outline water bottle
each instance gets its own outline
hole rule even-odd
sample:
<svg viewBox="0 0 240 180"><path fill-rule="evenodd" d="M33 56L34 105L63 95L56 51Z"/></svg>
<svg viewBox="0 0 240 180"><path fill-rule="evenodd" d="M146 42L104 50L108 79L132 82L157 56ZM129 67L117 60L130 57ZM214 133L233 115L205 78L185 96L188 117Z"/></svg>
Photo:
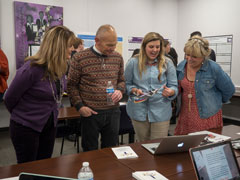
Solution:
<svg viewBox="0 0 240 180"><path fill-rule="evenodd" d="M78 175L78 180L93 180L94 178L93 173L90 167L89 166L89 162L83 162L82 167L79 172Z"/></svg>
<svg viewBox="0 0 240 180"><path fill-rule="evenodd" d="M114 88L111 81L108 81L107 88L106 87L107 97L107 104L110 105L114 105L114 102L112 101L112 97L111 97L114 92Z"/></svg>

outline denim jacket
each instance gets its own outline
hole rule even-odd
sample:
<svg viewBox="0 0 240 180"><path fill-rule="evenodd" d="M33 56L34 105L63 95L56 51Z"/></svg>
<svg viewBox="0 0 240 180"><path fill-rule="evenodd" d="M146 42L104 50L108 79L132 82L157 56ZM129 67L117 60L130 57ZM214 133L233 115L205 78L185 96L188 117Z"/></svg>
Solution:
<svg viewBox="0 0 240 180"><path fill-rule="evenodd" d="M160 88L158 92L147 100L143 102L139 103L134 103L130 96L127 105L127 112L131 119L142 121L146 121L147 116L148 117L149 122L161 122L165 121L170 120L172 114L171 101L177 96L178 90L176 71L175 67L170 59L166 58L166 68L163 68L161 79L161 83L158 78L159 71L157 65L153 66L146 66L146 72L142 72L142 77L140 77L138 67L138 58L133 58L128 61L126 66L125 73L124 72L126 85L127 94L130 95L132 88L136 88L140 89L145 92ZM163 86L165 85L175 91L175 95L167 98L162 96Z"/></svg>
<svg viewBox="0 0 240 180"><path fill-rule="evenodd" d="M211 60L205 60L202 66L198 72L196 72L195 83L194 83L197 105L198 109L200 117L200 118L204 119L214 115L215 114L221 109L222 105L222 103L225 103L229 101L229 100L235 92L235 87L231 79L222 69L219 65ZM178 65L177 69L177 73L178 81L182 80L184 77L185 70L185 66L187 62L188 61L184 60ZM181 94L178 95L181 96Z"/></svg>

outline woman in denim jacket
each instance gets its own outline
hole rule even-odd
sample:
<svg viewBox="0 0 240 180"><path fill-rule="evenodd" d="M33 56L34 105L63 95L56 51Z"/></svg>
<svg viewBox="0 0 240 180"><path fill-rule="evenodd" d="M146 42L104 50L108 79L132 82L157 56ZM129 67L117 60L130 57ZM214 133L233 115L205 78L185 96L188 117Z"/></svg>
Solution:
<svg viewBox="0 0 240 180"><path fill-rule="evenodd" d="M184 48L185 56L185 60L180 63L177 68L177 73L179 85L179 95L181 98L181 105L180 112L177 125L175 131L175 135L186 134L198 131L211 129L212 128L219 128L223 126L222 115L222 103L226 103L231 98L235 91L235 87L230 78L222 69L218 64L208 58L211 51L209 44L207 40L199 36L194 36L188 40Z"/></svg>
<svg viewBox="0 0 240 180"><path fill-rule="evenodd" d="M178 91L177 84L177 80L176 71L174 66L171 60L164 56L164 51L163 40L162 36L155 32L151 32L144 36L139 55L135 56L128 61L125 71L125 75L126 85L127 92L130 97L127 104L127 112L132 120L134 129L136 133L138 141L160 138L168 135L169 124L172 113L171 102L176 96ZM139 97L134 95L143 95L144 93L153 92L157 92L156 93L150 97L144 99L138 98Z"/></svg>

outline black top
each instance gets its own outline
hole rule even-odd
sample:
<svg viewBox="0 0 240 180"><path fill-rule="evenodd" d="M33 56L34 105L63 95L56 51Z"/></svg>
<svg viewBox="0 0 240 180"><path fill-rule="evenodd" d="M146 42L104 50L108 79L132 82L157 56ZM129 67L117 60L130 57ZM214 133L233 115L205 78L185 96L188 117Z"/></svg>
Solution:
<svg viewBox="0 0 240 180"><path fill-rule="evenodd" d="M210 52L209 59L210 59L216 62L216 57L215 53L213 49L211 49L211 54Z"/></svg>

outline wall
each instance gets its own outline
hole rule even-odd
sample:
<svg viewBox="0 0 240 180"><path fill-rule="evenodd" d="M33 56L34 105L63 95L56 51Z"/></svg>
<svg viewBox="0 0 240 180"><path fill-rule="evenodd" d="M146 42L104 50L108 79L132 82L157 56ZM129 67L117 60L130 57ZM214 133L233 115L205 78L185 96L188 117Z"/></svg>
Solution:
<svg viewBox="0 0 240 180"><path fill-rule="evenodd" d="M119 1L115 0L70 0L66 1L56 0L24 0L24 2L29 2L43 4L62 6L64 10L64 24L76 33L83 32L90 32L95 33L97 29L100 25L108 23L113 25L116 29L118 34L124 37L124 49L123 56L127 62L127 36L143 36L150 31L157 31L166 38L171 39L179 55L179 61L183 59L183 47L188 38L190 33L196 30L200 30L204 36L220 35L233 34L232 80L236 86L240 87L239 74L238 67L240 67L240 62L238 58L240 54L238 50L240 46L240 21L234 19L240 16L240 12L238 9L240 6L240 0L181 0L123 0ZM14 76L16 67L15 60L14 18L13 5L13 0L0 0L0 23L1 46L9 58L10 72L9 84Z"/></svg>
<svg viewBox="0 0 240 180"><path fill-rule="evenodd" d="M123 56L126 63L127 59L127 36L144 36L147 32L156 31L165 36L166 36L176 42L177 29L177 25L176 13L169 15L167 20L165 15L168 11L173 12L177 12L177 0L120 0L122 1L114 0L69 0L65 1L57 0L20 0L18 1L59 6L63 6L64 25L68 27L76 33L85 32L90 32L95 33L98 27L103 24L111 24L116 28L118 35L123 36L124 40L123 44L124 46ZM9 85L15 75L16 70L15 55L14 17L13 0L0 0L1 5L0 10L0 18L2 23L0 27L2 49L3 49L9 59L10 73L8 83ZM164 27L161 22L169 22L168 27Z"/></svg>
<svg viewBox="0 0 240 180"><path fill-rule="evenodd" d="M172 42L172 46L176 48L177 42L178 22L178 1L172 0L163 0L165 1L154 0L153 3L153 15L151 18L151 19L153 23L153 31L159 32L165 39L170 39Z"/></svg>
<svg viewBox="0 0 240 180"><path fill-rule="evenodd" d="M240 15L239 6L240 8L240 0L179 0L178 2L178 21L177 48L179 55L180 59L183 59L183 51L184 45L189 37L189 34L194 31L198 30L202 32L203 36L226 35L233 34L233 39L232 62L231 77L236 87L240 87L240 70L239 72L240 63L239 59L240 55L240 50L239 52L240 44L240 21L237 19Z"/></svg>

